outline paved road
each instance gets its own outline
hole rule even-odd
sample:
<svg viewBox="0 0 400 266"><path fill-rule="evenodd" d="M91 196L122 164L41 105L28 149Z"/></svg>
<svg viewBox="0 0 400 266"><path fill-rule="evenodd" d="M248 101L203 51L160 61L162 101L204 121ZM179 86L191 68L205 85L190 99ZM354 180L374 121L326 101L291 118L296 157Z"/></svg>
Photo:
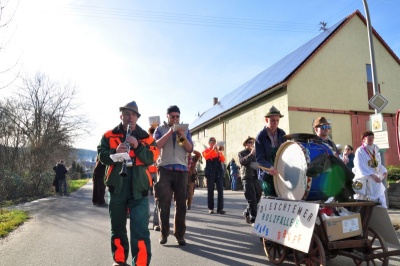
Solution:
<svg viewBox="0 0 400 266"><path fill-rule="evenodd" d="M0 242L0 265L31 265L84 266L89 265L108 266L112 264L109 241L109 221L107 208L101 207L94 207L91 203L92 183L90 182L82 188L68 197L51 197L22 205L17 208L29 210L32 218L26 223ZM260 239L251 233L251 227L245 223L241 215L245 205L245 200L242 192L225 191L225 215L207 215L206 200L206 189L197 189L195 195L192 210L188 211L187 218L187 245L182 247L177 245L172 234L168 239L168 243L163 246L158 244L159 232L151 231L152 251L153 255L151 264L167 266L172 265L272 265L266 257ZM348 258L337 257L326 264L334 266L353 264ZM400 265L400 258L391 256L390 265ZM290 261L281 265L294 265ZM150 198L152 208L154 199Z"/></svg>

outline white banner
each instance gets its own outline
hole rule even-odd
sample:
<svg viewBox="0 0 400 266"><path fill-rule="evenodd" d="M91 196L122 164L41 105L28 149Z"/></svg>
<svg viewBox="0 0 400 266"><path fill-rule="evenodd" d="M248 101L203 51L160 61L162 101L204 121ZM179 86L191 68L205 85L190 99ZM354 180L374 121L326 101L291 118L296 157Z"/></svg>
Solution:
<svg viewBox="0 0 400 266"><path fill-rule="evenodd" d="M259 203L257 215L254 226L253 233L261 237L283 245L303 252L308 253L312 235L314 230L315 222L318 214L319 204L306 202L262 198Z"/></svg>

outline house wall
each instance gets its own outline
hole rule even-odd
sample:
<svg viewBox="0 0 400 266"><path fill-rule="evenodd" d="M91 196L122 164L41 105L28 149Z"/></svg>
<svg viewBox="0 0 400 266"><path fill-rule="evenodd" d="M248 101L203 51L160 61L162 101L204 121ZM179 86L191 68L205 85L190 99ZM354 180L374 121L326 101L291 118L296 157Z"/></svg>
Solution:
<svg viewBox="0 0 400 266"><path fill-rule="evenodd" d="M342 110L351 110L371 112L368 107L368 101L366 85L367 80L366 71L366 64L370 63L369 49L366 26L358 16L354 16L351 20L322 47L300 70L290 81L288 86L289 102L289 106ZM400 83L400 66L393 58L379 41L374 36L374 46L376 62L377 75L380 85L382 95L390 101L383 111L385 113L395 113L400 103L400 90L397 88Z"/></svg>
<svg viewBox="0 0 400 266"><path fill-rule="evenodd" d="M343 147L347 144L352 144L351 119L349 115L343 114L329 114L318 112L309 112L289 111L290 119L290 131L286 134L303 133L315 134L312 126L314 119L320 116L326 117L331 124L332 128L331 133L331 137L333 141L337 144L341 144Z"/></svg>
<svg viewBox="0 0 400 266"><path fill-rule="evenodd" d="M248 106L221 119L219 121L207 126L207 132L206 136L203 136L204 128L192 132L193 138L195 145L195 149L201 152L208 147L208 140L211 136L215 137L217 141L223 140L226 144L224 154L226 158L226 162L228 162L233 158L238 161L237 153L244 149L243 142L248 136L254 137L255 138L258 133L265 125L265 116L271 106L273 105L280 110L287 110L287 99L286 90L282 90ZM289 129L288 114L281 112L284 116L280 122L280 127L286 131ZM200 131L200 138L198 138L198 134Z"/></svg>

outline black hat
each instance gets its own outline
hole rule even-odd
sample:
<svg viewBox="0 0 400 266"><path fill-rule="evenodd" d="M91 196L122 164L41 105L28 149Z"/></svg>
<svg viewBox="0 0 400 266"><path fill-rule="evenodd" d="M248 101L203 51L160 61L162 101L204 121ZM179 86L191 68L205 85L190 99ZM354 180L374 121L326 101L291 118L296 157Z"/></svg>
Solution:
<svg viewBox="0 0 400 266"><path fill-rule="evenodd" d="M131 101L133 102L128 103L124 106L123 106L118 109L121 111L125 109L131 110L132 111L136 113L139 119L140 115L141 116L139 112L138 111L138 107L135 101Z"/></svg>
<svg viewBox="0 0 400 266"><path fill-rule="evenodd" d="M167 115L168 114L172 112L176 112L180 113L180 109L175 105L168 107L167 111Z"/></svg>
<svg viewBox="0 0 400 266"><path fill-rule="evenodd" d="M209 142L213 141L216 142L216 139L214 137L210 137L209 140Z"/></svg>
<svg viewBox="0 0 400 266"><path fill-rule="evenodd" d="M283 117L280 112L276 107L272 106L268 112L265 116L265 117L269 117L272 116L277 115L281 117Z"/></svg>

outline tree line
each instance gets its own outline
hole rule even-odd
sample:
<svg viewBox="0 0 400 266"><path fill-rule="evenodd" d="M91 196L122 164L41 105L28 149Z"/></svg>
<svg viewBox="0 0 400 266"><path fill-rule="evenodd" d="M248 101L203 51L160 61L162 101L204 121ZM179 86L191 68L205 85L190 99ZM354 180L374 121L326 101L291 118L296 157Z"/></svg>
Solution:
<svg viewBox="0 0 400 266"><path fill-rule="evenodd" d="M53 166L61 159L65 160L67 165L74 161L72 145L75 139L87 133L88 122L83 114L79 114L79 106L76 102L77 94L76 87L68 83L62 84L53 81L43 74L38 73L32 77L21 77L13 84L15 88L11 96L0 99L0 202L11 199L46 195L52 192L52 182L54 177Z"/></svg>

